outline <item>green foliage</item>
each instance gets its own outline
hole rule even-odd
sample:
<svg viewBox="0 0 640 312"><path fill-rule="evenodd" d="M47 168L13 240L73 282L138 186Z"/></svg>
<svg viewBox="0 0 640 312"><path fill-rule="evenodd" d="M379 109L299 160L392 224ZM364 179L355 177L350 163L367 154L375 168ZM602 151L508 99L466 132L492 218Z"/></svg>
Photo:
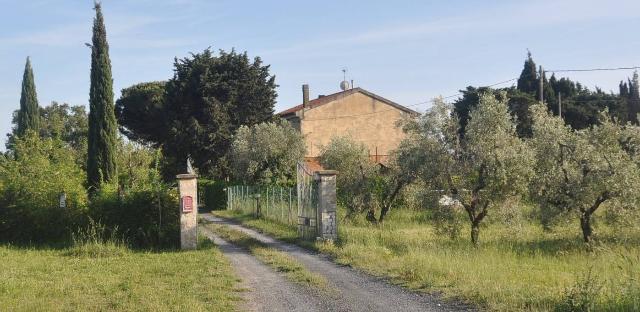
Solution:
<svg viewBox="0 0 640 312"><path fill-rule="evenodd" d="M585 242L590 242L593 234L591 223L594 213L599 209L606 206L634 209L640 193L640 170L634 158L637 147L632 134L638 133L637 128L630 125L624 126L614 123L606 112L602 112L600 124L580 131L573 131L559 118L551 116L545 108L540 105L532 106L534 125L533 137L530 143L536 154L536 177L531 187L532 195L541 205L543 221L547 226L555 220L575 216L581 220L581 228Z"/></svg>
<svg viewBox="0 0 640 312"><path fill-rule="evenodd" d="M54 101L48 106L42 108L40 112L41 118L40 136L44 138L52 138L61 140L67 144L76 151L86 155L88 127L88 119L85 107L81 105L77 106L71 106L65 103L61 104Z"/></svg>
<svg viewBox="0 0 640 312"><path fill-rule="evenodd" d="M478 243L480 224L490 209L500 209L506 199L524 193L531 175L532 154L525 143L516 135L516 127L508 110L506 97L503 93L500 100L492 94L487 93L480 95L478 105L470 111L465 137L460 137L457 116L451 113L452 107L438 98L433 107L416 120L409 120L403 125L408 137L400 147L400 168L408 175L414 175L432 190L443 190L442 195L446 195L463 206L471 226L471 238L474 244Z"/></svg>
<svg viewBox="0 0 640 312"><path fill-rule="evenodd" d="M597 277L593 273L591 269L583 276L579 277L576 281L574 286L569 288L565 292L565 300L559 305L558 310L560 311L575 312L583 312L596 311L597 300L603 287Z"/></svg>
<svg viewBox="0 0 640 312"><path fill-rule="evenodd" d="M122 95L116 102L116 114L120 127L120 131L131 140L147 143L159 144L163 142L164 116L164 99L166 82L162 81L156 81L137 84L122 90Z"/></svg>
<svg viewBox="0 0 640 312"><path fill-rule="evenodd" d="M89 115L87 177L90 189L94 190L100 187L101 183L117 179L116 158L117 134L117 124L115 116L113 93L113 84L109 54L109 47L107 42L105 25L100 3L95 3L96 16L94 20L93 30L91 63L90 110Z"/></svg>
<svg viewBox="0 0 640 312"><path fill-rule="evenodd" d="M87 151L88 118L84 106L71 106L65 103L61 104L54 101L50 105L40 109L40 128L39 133L42 138L51 138L60 140L68 145L76 151L78 163L85 167L87 159L86 155ZM12 122L15 126L12 130L12 133L8 134L7 149L12 150L15 139L18 135L17 130L19 110L15 110L13 115Z"/></svg>
<svg viewBox="0 0 640 312"><path fill-rule="evenodd" d="M35 243L56 242L67 240L72 232L78 225L83 224L87 203L87 195L83 184L85 180L84 172L75 163L76 156L73 150L68 148L64 143L56 139L40 139L34 132L28 132L24 137L15 139L14 153L21 156L17 158L11 157L0 162L0 240L5 241L27 243L31 242ZM66 195L66 208L59 208L59 197L63 191Z"/></svg>
<svg viewBox="0 0 640 312"><path fill-rule="evenodd" d="M139 248L153 248L157 249L176 248L179 244L179 220L178 197L176 190L163 185L158 185L156 189L145 186L137 187L124 192L112 183L105 183L92 199L90 208L92 218L103 224L111 229L115 229L125 237L130 245Z"/></svg>
<svg viewBox="0 0 640 312"><path fill-rule="evenodd" d="M161 151L132 142L125 142L120 140L117 147L118 151L116 161L117 166L119 169L118 184L123 191L139 188L149 188L153 189L159 183L160 177L160 165L162 158Z"/></svg>
<svg viewBox="0 0 640 312"><path fill-rule="evenodd" d="M350 217L370 209L375 209L375 204L372 193L374 185L369 177L374 173L376 168L374 163L369 160L367 147L362 143L355 141L351 136L345 136L341 137L333 137L327 145L322 147L320 158L320 163L325 169L336 170L340 173L337 176L337 198L339 205L346 208Z"/></svg>
<svg viewBox="0 0 640 312"><path fill-rule="evenodd" d="M163 183L159 172L160 152L132 143L124 143L120 145L117 160L120 174L118 183L105 183L91 200L90 211L91 217L110 229L117 231L127 238L127 242L135 247L144 248L175 248L179 242L179 215L177 190Z"/></svg>
<svg viewBox="0 0 640 312"><path fill-rule="evenodd" d="M31 65L30 58L27 58L23 77L20 104L20 109L17 118L17 132L18 136L22 136L28 131L32 131L39 132L39 119L40 115L34 78L33 71Z"/></svg>
<svg viewBox="0 0 640 312"><path fill-rule="evenodd" d="M252 62L246 53L226 52L221 50L217 56L209 48L201 53L193 54L189 58L176 59L174 63L174 76L165 84L161 82L143 83L124 89L117 106L118 117L122 125L123 132L131 139L162 146L167 163L164 177L172 180L176 173L185 172L187 157L191 157L195 168L203 175L219 178L227 178L230 174L230 160L228 155L233 136L238 128L243 125L250 126L267 121L272 118L276 95L275 77L269 74L269 66L264 65L258 56Z"/></svg>
<svg viewBox="0 0 640 312"><path fill-rule="evenodd" d="M453 105L453 110L459 121L460 126L459 131L462 136L464 135L469 118L470 111L476 107L482 93L491 93L500 100L506 100L508 103L509 110L517 123L517 132L520 137L529 137L531 134L531 120L529 112L529 107L538 102L533 95L521 91L515 88L493 89L486 87L477 88L469 86L465 90L461 90L462 97L456 100ZM504 97L506 93L506 98Z"/></svg>
<svg viewBox="0 0 640 312"><path fill-rule="evenodd" d="M225 189L227 187L227 183L223 181L210 180L204 179L198 179L198 196L201 196L201 200L203 201L205 209L210 211L217 210L222 210L226 209L227 201L226 202L227 196Z"/></svg>
<svg viewBox="0 0 640 312"><path fill-rule="evenodd" d="M530 94L535 96L538 89L539 83L536 65L532 58L531 54L532 53L528 52L527 59L525 60L524 67L517 82L517 89L522 92Z"/></svg>
<svg viewBox="0 0 640 312"><path fill-rule="evenodd" d="M272 122L266 122L250 126L241 126L234 136L230 152L230 156L233 179L251 185L292 185L296 178L296 164L304 159L305 147L302 135L297 131L285 120L279 119Z"/></svg>

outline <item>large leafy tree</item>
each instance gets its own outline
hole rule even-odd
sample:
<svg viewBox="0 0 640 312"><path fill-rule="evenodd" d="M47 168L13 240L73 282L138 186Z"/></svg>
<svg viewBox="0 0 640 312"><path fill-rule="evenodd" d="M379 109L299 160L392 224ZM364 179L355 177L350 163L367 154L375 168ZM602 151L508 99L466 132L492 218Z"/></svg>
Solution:
<svg viewBox="0 0 640 312"><path fill-rule="evenodd" d="M161 83L150 83L137 85L123 90L123 96L118 102L118 116L124 127L124 133L130 138L161 146L167 162L165 177L172 177L175 173L185 170L186 158L191 157L194 165L202 174L221 178L228 177L231 171L228 154L234 134L241 125L251 126L272 119L276 95L275 77L269 74L269 65L263 65L260 57L250 61L246 53L241 53L220 51L217 55L208 49L201 53L193 54L189 57L175 60L173 78L169 80L163 88Z"/></svg>
<svg viewBox="0 0 640 312"><path fill-rule="evenodd" d="M90 110L89 115L88 146L87 177L89 187L96 188L104 181L109 181L117 178L116 160L117 126L114 110L114 105L111 66L109 55L109 47L107 42L105 25L100 3L95 3L96 16L94 20L93 31L91 63Z"/></svg>
<svg viewBox="0 0 640 312"><path fill-rule="evenodd" d="M18 111L17 122L17 132L18 136L22 136L28 131L33 131L37 133L39 130L39 121L40 115L34 78L30 58L28 57L26 61L22 83L22 88L20 102L20 110Z"/></svg>
<svg viewBox="0 0 640 312"><path fill-rule="evenodd" d="M640 192L640 172L637 161L637 153L640 149L640 138L638 128L633 126L623 126L613 121L606 112L601 114L600 123L575 132L559 118L552 116L542 105L536 105L531 108L534 123L531 144L536 153L535 178L531 186L532 196L541 204L544 225L550 225L554 220L574 216L578 218L584 241L591 242L593 235L592 219L597 211L609 207L631 208L635 206Z"/></svg>
<svg viewBox="0 0 640 312"><path fill-rule="evenodd" d="M116 116L118 120L121 132L131 140L137 141L141 143L150 143L154 145L158 145L163 141L164 115L164 99L166 82L159 81L157 82L149 82L137 84L122 90L122 95L116 102Z"/></svg>
<svg viewBox="0 0 640 312"><path fill-rule="evenodd" d="M304 159L305 147L302 135L297 131L285 120L276 120L276 121L257 124L253 126L241 126L234 137L230 154L233 178L246 184L271 184L288 185L296 182L296 163Z"/></svg>
<svg viewBox="0 0 640 312"><path fill-rule="evenodd" d="M479 103L471 110L464 138L459 135L459 124L455 114L451 114L451 106L438 99L432 108L417 120L408 122L404 127L408 135L402 146L404 157L415 165L404 168L412 174L416 174L431 190L443 190L443 194L460 203L466 213L471 229L471 240L475 246L479 243L480 225L491 209L498 209L503 201L509 197L521 194L526 190L528 181L532 173L531 167L533 155L523 140L517 136L515 124L508 110L505 93L499 99L491 93L484 93L479 96Z"/></svg>
<svg viewBox="0 0 640 312"><path fill-rule="evenodd" d="M44 138L49 138L58 139L65 143L78 152L83 154L86 153L88 128L88 119L85 107L81 105L77 106L71 106L66 103L60 104L54 101L48 106L41 108L41 122L40 135Z"/></svg>

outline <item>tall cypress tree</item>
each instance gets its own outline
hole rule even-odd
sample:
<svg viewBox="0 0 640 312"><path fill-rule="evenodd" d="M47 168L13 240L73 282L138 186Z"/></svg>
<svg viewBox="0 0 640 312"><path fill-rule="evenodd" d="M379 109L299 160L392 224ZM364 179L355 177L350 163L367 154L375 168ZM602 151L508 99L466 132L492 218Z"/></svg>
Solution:
<svg viewBox="0 0 640 312"><path fill-rule="evenodd" d="M95 5L96 15L93 28L90 98L87 175L89 188L97 188L104 181L110 181L117 178L116 160L117 124L115 116L112 80L111 65L108 51L109 49L106 37L106 31L100 3L96 1Z"/></svg>
<svg viewBox="0 0 640 312"><path fill-rule="evenodd" d="M637 71L633 73L633 78L629 81L629 85L628 96L629 98L627 102L628 120L634 124L638 124L638 115L640 112L640 84L638 75Z"/></svg>
<svg viewBox="0 0 640 312"><path fill-rule="evenodd" d="M536 65L532 58L531 52L528 52L527 57L524 64L524 67L519 78L517 82L517 88L519 91L537 96L536 93L538 89L539 84L538 79Z"/></svg>
<svg viewBox="0 0 640 312"><path fill-rule="evenodd" d="M27 58L22 83L21 97L20 102L20 110L18 111L17 132L18 136L21 136L30 130L38 132L39 128L39 121L40 115L32 67L29 56Z"/></svg>

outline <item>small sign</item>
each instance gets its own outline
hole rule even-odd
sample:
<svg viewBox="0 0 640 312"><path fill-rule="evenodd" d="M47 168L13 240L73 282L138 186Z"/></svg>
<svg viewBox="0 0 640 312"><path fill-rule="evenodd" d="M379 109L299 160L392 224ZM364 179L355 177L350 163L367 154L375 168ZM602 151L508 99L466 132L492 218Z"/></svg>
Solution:
<svg viewBox="0 0 640 312"><path fill-rule="evenodd" d="M188 213L193 212L193 198L190 196L184 196L181 201L182 211L184 213Z"/></svg>
<svg viewBox="0 0 640 312"><path fill-rule="evenodd" d="M62 208L66 208L66 193L62 192L59 196L59 207Z"/></svg>

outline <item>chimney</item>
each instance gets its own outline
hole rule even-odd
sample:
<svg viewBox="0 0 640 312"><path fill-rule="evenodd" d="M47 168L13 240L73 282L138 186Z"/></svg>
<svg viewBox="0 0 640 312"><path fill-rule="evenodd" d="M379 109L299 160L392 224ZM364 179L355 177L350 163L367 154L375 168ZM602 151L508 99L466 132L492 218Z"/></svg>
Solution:
<svg viewBox="0 0 640 312"><path fill-rule="evenodd" d="M309 102L309 86L308 84L304 84L302 85L303 99L303 108L306 108Z"/></svg>
<svg viewBox="0 0 640 312"><path fill-rule="evenodd" d="M304 119L304 112L308 105L309 101L309 86L308 84L304 84L302 85L303 97L303 103L302 105L303 107L301 111L301 119Z"/></svg>

